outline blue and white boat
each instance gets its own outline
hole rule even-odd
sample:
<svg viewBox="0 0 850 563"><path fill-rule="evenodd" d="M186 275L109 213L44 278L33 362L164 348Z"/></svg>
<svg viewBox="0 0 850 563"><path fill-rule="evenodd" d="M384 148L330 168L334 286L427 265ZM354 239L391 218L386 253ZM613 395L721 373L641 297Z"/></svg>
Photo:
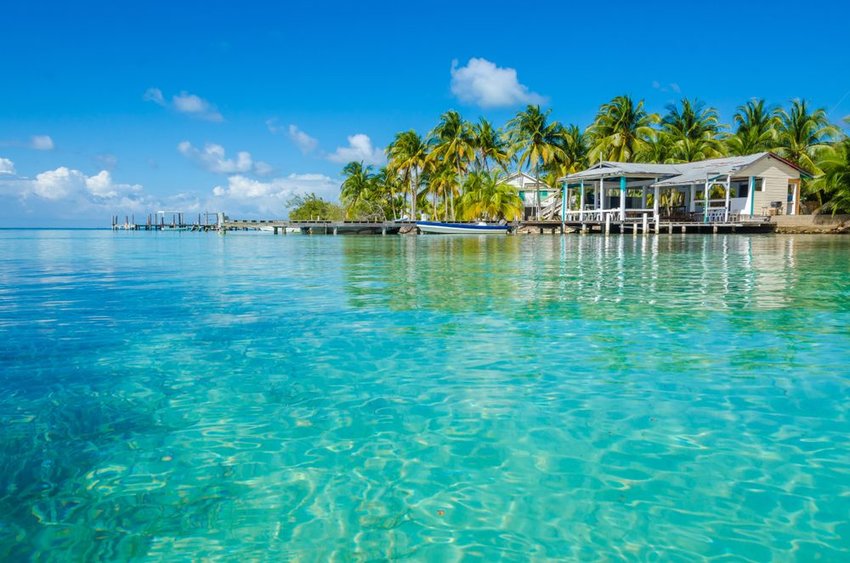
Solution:
<svg viewBox="0 0 850 563"><path fill-rule="evenodd" d="M458 223L427 221L417 221L416 225L420 232L424 234L467 234L478 235L507 234L510 230L510 226L506 224L499 225L489 224L483 222L475 223Z"/></svg>

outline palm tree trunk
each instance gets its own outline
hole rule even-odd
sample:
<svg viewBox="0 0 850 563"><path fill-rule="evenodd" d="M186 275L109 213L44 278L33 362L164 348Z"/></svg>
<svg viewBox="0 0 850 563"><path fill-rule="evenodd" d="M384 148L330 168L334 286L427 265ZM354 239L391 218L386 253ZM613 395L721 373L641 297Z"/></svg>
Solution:
<svg viewBox="0 0 850 563"><path fill-rule="evenodd" d="M432 190L432 196L433 216L434 220L438 220L437 209L437 190L435 186ZM432 184L433 182L433 176L432 178Z"/></svg>
<svg viewBox="0 0 850 563"><path fill-rule="evenodd" d="M537 220L540 221L541 217L541 211L540 188L540 182L538 166L539 165L535 164L534 169L535 177L536 199L536 210Z"/></svg>
<svg viewBox="0 0 850 563"><path fill-rule="evenodd" d="M411 207L411 219L415 221L416 220L417 190L417 186L418 182L416 176L416 170L414 169L410 179L411 183L411 194L412 198Z"/></svg>

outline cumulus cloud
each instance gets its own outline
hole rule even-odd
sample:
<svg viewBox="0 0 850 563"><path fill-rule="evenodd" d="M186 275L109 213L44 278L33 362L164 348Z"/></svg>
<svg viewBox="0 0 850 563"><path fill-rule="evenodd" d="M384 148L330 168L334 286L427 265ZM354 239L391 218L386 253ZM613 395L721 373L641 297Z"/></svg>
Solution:
<svg viewBox="0 0 850 563"><path fill-rule="evenodd" d="M312 137L300 129L294 124L290 124L288 128L288 136L304 155L316 149L318 145L318 140Z"/></svg>
<svg viewBox="0 0 850 563"><path fill-rule="evenodd" d="M142 202L142 186L137 184L116 183L108 171L104 170L90 177L78 170L62 166L52 170L48 170L38 174L33 178L15 177L0 180L0 186L7 195L13 195L23 199L34 197L50 202L66 201L73 202L77 205L114 203L118 202L127 206L133 206L133 202Z"/></svg>
<svg viewBox="0 0 850 563"><path fill-rule="evenodd" d="M143 95L143 100L154 103L160 106L169 108L175 111L189 116L195 118L215 122L220 122L224 120L223 116L218 110L215 105L199 96L183 91L172 97L170 103L167 102L162 92L159 88L148 88Z"/></svg>
<svg viewBox="0 0 850 563"><path fill-rule="evenodd" d="M326 198L335 198L339 189L339 183L331 178L322 174L291 174L287 176L261 181L241 175L230 176L226 185L215 186L212 192L216 208L224 210L232 216L238 216L264 214L268 216L278 216L284 213L286 202L295 194L313 193Z"/></svg>
<svg viewBox="0 0 850 563"><path fill-rule="evenodd" d="M0 158L0 175L12 175L16 174L16 172L13 161L9 159L4 158Z"/></svg>
<svg viewBox="0 0 850 563"><path fill-rule="evenodd" d="M253 172L262 175L272 172L272 167L265 162L255 162L249 152L245 151L238 152L235 158L227 158L225 148L219 144L207 143L203 149L196 148L188 141L184 141L178 144L178 151L187 158L199 164L211 172L219 174L229 174Z"/></svg>
<svg viewBox="0 0 850 563"><path fill-rule="evenodd" d="M386 156L383 150L378 148L373 147L371 139L365 134L359 133L348 137L348 146L344 147L339 147L332 153L327 155L327 159L333 162L342 163L346 163L354 161L362 161L368 164L381 164L386 161Z"/></svg>
<svg viewBox="0 0 850 563"><path fill-rule="evenodd" d="M546 98L534 92L530 91L528 87L520 83L515 69L507 67L499 67L492 62L482 58L471 58L465 66L459 66L457 60L452 61L451 72L451 91L461 102L477 105L483 108L508 107L524 104L541 104L546 102Z"/></svg>

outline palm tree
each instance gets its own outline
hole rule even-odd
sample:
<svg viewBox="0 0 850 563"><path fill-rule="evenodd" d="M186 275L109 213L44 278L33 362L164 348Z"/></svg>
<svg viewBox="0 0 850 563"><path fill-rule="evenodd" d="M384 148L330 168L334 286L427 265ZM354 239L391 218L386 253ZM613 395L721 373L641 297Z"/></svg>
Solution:
<svg viewBox="0 0 850 563"><path fill-rule="evenodd" d="M651 137L647 139L640 147L635 157L635 161L646 163L670 163L675 161L675 146L671 136L664 131L655 131Z"/></svg>
<svg viewBox="0 0 850 563"><path fill-rule="evenodd" d="M818 154L828 148L832 139L838 136L840 132L838 128L830 124L826 112L822 107L810 112L807 101L799 99L793 99L789 111L779 110L778 141L776 148L779 155L813 174L821 173L816 164Z"/></svg>
<svg viewBox="0 0 850 563"><path fill-rule="evenodd" d="M469 124L462 118L458 112L452 110L445 113L441 116L439 123L430 134L433 140L434 146L431 152L431 160L440 161L457 173L457 186L462 185L462 178L469 165L475 158L475 146L473 141ZM448 192L449 213L452 220L455 216L454 201L454 185Z"/></svg>
<svg viewBox="0 0 850 563"><path fill-rule="evenodd" d="M693 101L683 98L680 103L682 108L674 104L666 105L667 113L661 121L662 132L667 136L672 149L670 159L675 162L690 162L723 156L724 148L719 138L720 128L717 110L711 107L706 108L704 103L698 100Z"/></svg>
<svg viewBox="0 0 850 563"><path fill-rule="evenodd" d="M730 153L736 155L745 155L772 150L775 146L777 139L777 132L778 118L776 108L766 106L765 100L761 99L749 101L744 105L737 108L734 118L737 128L735 133L727 139L727 146Z"/></svg>
<svg viewBox="0 0 850 563"><path fill-rule="evenodd" d="M465 220L485 219L493 220L503 218L510 221L518 219L522 215L523 204L514 187L504 182L497 173L483 172L475 172L468 176L464 184L464 192L460 200L459 208L462 216Z"/></svg>
<svg viewBox="0 0 850 563"><path fill-rule="evenodd" d="M478 122L471 127L472 142L476 155L476 166L479 170L482 168L488 172L490 171L490 163L491 161L505 170L509 162L509 157L505 141L503 139L501 132L493 127L491 123L482 117Z"/></svg>
<svg viewBox="0 0 850 563"><path fill-rule="evenodd" d="M373 178L374 190L373 197L380 206L385 218L389 216L394 218L398 217L397 208L403 205L403 197L400 199L395 195L399 192L404 193L404 186L400 183L400 176L385 166L379 169Z"/></svg>
<svg viewBox="0 0 850 563"><path fill-rule="evenodd" d="M811 186L817 194L820 201L826 201L822 206L823 210L830 211L834 214L838 212L850 212L850 137L845 136L841 141L837 142L827 149L820 152L816 167L823 173L812 181ZM850 125L850 116L844 120Z"/></svg>
<svg viewBox="0 0 850 563"><path fill-rule="evenodd" d="M448 204L448 194L455 189L457 181L457 174L454 168L440 161L430 160L427 169L427 184L431 197L433 216L437 221L442 214L443 219L447 218ZM437 205L440 199L444 202L442 206Z"/></svg>
<svg viewBox="0 0 850 563"><path fill-rule="evenodd" d="M565 154L564 159L567 164L565 172L567 174L574 173L588 168L588 157L589 151L587 135L576 125L569 125L563 131L563 137L564 141L563 148Z"/></svg>
<svg viewBox="0 0 850 563"><path fill-rule="evenodd" d="M343 172L345 178L341 186L341 201L345 207L346 217L351 218L352 215L357 212L357 208L371 197L374 185L374 178L371 165L364 166L363 162L350 162L344 167Z"/></svg>
<svg viewBox="0 0 850 563"><path fill-rule="evenodd" d="M632 162L640 150L648 141L653 133L652 125L658 121L658 115L645 112L643 99L636 103L628 96L617 96L612 101L601 106L594 122L588 130L592 140L592 147L589 155L592 161L601 160L624 162Z"/></svg>
<svg viewBox="0 0 850 563"><path fill-rule="evenodd" d="M411 218L416 219L417 203L420 181L420 176L425 166L428 155L428 147L419 134L412 130L397 133L387 150L389 158L388 168L392 172L399 174L403 182L409 185L411 204Z"/></svg>
<svg viewBox="0 0 850 563"><path fill-rule="evenodd" d="M508 137L510 142L512 155L518 155L518 166L520 170L530 166L535 177L536 191L536 213L539 221L541 211L540 202L540 169L559 159L564 159L564 151L560 143L562 128L558 122L548 122L548 118L551 111L542 112L539 106L528 105L525 111L520 112L508 122Z"/></svg>

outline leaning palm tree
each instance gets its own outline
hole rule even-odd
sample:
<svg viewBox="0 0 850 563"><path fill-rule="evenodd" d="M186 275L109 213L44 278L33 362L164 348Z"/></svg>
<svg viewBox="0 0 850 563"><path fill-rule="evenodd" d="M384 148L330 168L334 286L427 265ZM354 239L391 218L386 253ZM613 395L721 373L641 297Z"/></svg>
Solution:
<svg viewBox="0 0 850 563"><path fill-rule="evenodd" d="M564 158L564 151L561 145L562 127L557 121L549 123L548 119L551 111L542 112L539 106L528 105L526 110L520 112L508 122L508 137L510 145L511 154L517 157L519 170L529 166L534 174L536 189L536 216L539 221L541 212L540 197L540 170L554 161Z"/></svg>
<svg viewBox="0 0 850 563"><path fill-rule="evenodd" d="M471 129L472 143L475 150L476 158L476 168L479 170L483 169L489 173L491 162L505 170L509 162L509 157L506 144L500 131L494 128L490 122L483 118L481 118L478 123L472 125Z"/></svg>
<svg viewBox="0 0 850 563"><path fill-rule="evenodd" d="M588 132L592 140L592 147L589 155L591 161L604 160L623 162L631 162L653 134L652 125L658 122L658 115L648 113L644 108L644 101L640 100L636 104L629 96L619 96L601 106L593 124L589 127Z"/></svg>
<svg viewBox="0 0 850 563"><path fill-rule="evenodd" d="M350 218L357 213L359 208L371 197L374 185L374 178L371 165L364 166L363 162L350 162L344 167L343 172L345 178L341 186L341 191L340 198L345 208L346 217Z"/></svg>
<svg viewBox="0 0 850 563"><path fill-rule="evenodd" d="M522 216L523 204L514 187L504 182L502 178L496 173L482 172L476 172L467 176L464 186L464 192L460 200L459 209L462 217L466 220L474 220L478 219L493 220L502 219L513 221Z"/></svg>
<svg viewBox="0 0 850 563"><path fill-rule="evenodd" d="M412 219L416 218L417 204L421 174L427 161L428 153L428 147L419 134L412 130L397 133L387 150L389 160L388 169L401 177L402 181L409 186L411 205L410 210Z"/></svg>
<svg viewBox="0 0 850 563"><path fill-rule="evenodd" d="M661 128L672 146L670 160L674 162L691 162L724 156L724 147L719 137L721 130L717 110L711 107L705 107L704 103L698 100L692 101L684 97L680 102L681 106L674 104L666 105L667 113L661 121Z"/></svg>
<svg viewBox="0 0 850 563"><path fill-rule="evenodd" d="M457 186L461 187L463 176L469 165L475 158L475 148L469 124L455 111L448 111L441 116L439 123L430 134L433 146L430 156L431 160L441 162L452 169L457 175ZM450 217L453 221L455 215L454 203L455 195L455 189L451 188L448 193L448 204Z"/></svg>
<svg viewBox="0 0 850 563"><path fill-rule="evenodd" d="M805 100L793 99L789 111L782 109L778 111L778 142L776 148L779 155L813 174L821 173L816 164L818 154L828 148L832 140L840 135L840 130L829 122L826 111L821 107L811 112Z"/></svg>
<svg viewBox="0 0 850 563"><path fill-rule="evenodd" d="M753 99L738 107L734 117L736 132L727 139L727 150L732 154L741 156L771 150L776 147L778 119L777 108L767 105L764 99Z"/></svg>

